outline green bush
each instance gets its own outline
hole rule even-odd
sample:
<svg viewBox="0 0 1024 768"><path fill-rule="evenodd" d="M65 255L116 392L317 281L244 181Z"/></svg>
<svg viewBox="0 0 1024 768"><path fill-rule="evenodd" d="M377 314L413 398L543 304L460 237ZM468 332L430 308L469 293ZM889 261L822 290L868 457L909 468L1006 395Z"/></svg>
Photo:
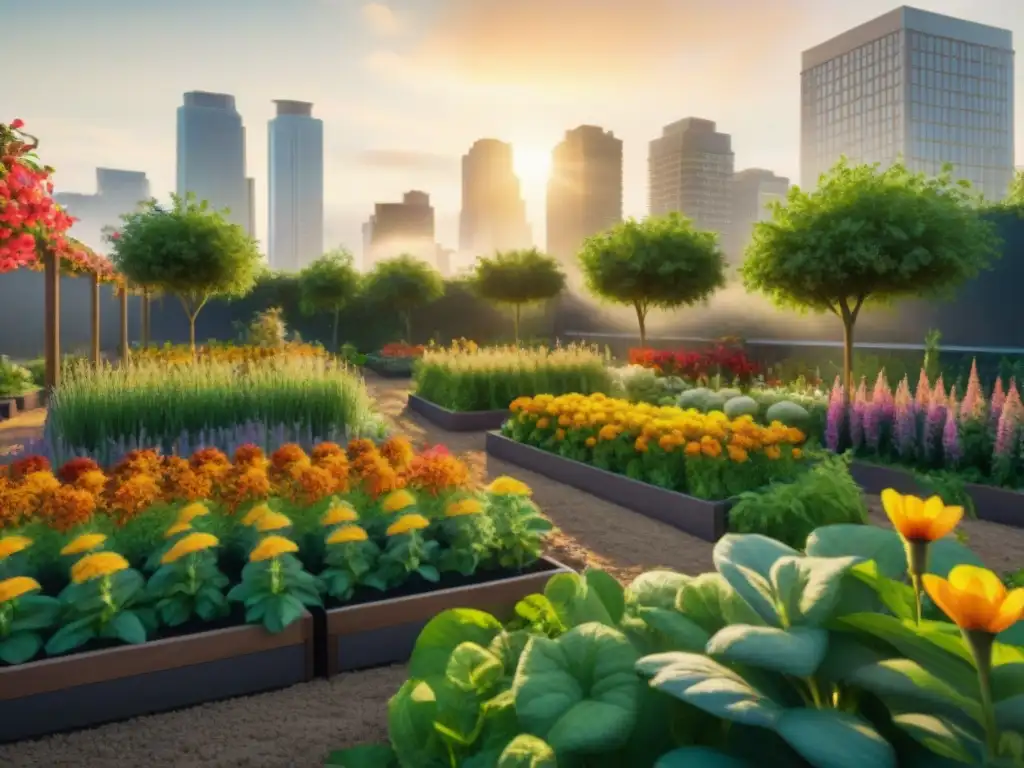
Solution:
<svg viewBox="0 0 1024 768"><path fill-rule="evenodd" d="M724 408L724 413L728 418L733 419L743 415L748 415L755 418L759 412L759 407L756 401L752 397L742 395L733 397L726 402Z"/></svg>
<svg viewBox="0 0 1024 768"><path fill-rule="evenodd" d="M787 426L795 427L806 430L810 420L809 413L801 406L788 400L784 400L774 404L768 408L765 414L765 420L769 423L776 421L780 422Z"/></svg>
<svg viewBox="0 0 1024 768"><path fill-rule="evenodd" d="M25 394L37 388L32 371L24 367L11 362L6 356L0 356L0 398L14 397Z"/></svg>

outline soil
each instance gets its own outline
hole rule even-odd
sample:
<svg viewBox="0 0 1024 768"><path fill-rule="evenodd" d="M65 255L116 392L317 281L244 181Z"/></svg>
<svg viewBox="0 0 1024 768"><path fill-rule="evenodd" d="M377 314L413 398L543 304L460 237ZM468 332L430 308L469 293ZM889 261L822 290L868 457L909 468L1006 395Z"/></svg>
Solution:
<svg viewBox="0 0 1024 768"><path fill-rule="evenodd" d="M398 666L346 674L331 681L320 680L283 691L217 703L36 741L0 747L0 765L9 768L58 768L87 765L91 768L119 768L162 764L183 768L226 768L238 766L278 768L319 766L329 750L386 739L386 702L405 678L404 666ZM369 385L383 413L418 446L443 443L466 459L476 477L484 481L508 473L530 484L536 501L558 527L547 553L570 567L600 566L625 582L644 570L662 567L692 574L712 570L711 545L665 525L534 474L485 456L483 433L446 433L405 411L409 382L368 376ZM969 519L961 525L973 550L995 571L1006 571L1024 564L1024 530ZM6 422L0 425L0 454L8 440L5 425L17 426L17 437L32 436L31 426ZM874 523L888 525L877 496L867 497Z"/></svg>

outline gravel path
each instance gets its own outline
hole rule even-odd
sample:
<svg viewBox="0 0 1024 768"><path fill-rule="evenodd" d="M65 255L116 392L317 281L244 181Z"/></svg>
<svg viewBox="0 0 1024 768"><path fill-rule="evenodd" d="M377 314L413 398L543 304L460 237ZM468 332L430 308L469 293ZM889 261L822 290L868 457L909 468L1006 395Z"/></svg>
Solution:
<svg viewBox="0 0 1024 768"><path fill-rule="evenodd" d="M279 692L232 700L32 742L0 747L0 766L7 768L56 768L86 766L90 768L132 768L164 764L177 768L226 768L238 766L278 768L319 766L328 750L386 738L385 702L404 680L404 667L398 666L344 675L332 681L316 681ZM478 479L487 480L502 474L513 474L531 485L536 501L559 527L549 553L568 565L579 568L589 565L605 568L624 581L650 568L665 567L696 574L712 568L711 545L664 525L510 465L485 457L482 433L448 434L404 412L408 383L374 378L368 382L383 412L417 445L445 443L453 452L464 455ZM979 521L968 521L963 524L973 549L994 569L1004 570L1024 564L1024 531ZM887 524L876 497L869 497L873 521ZM8 442L0 424L0 447Z"/></svg>

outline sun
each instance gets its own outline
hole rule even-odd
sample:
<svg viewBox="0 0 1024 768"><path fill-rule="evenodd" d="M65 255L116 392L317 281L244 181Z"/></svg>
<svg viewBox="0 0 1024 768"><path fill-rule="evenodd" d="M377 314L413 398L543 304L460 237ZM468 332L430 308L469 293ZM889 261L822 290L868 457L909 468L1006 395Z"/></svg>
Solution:
<svg viewBox="0 0 1024 768"><path fill-rule="evenodd" d="M515 146L513 150L513 169L523 185L532 187L541 186L547 182L551 169L551 152L529 147L521 147Z"/></svg>

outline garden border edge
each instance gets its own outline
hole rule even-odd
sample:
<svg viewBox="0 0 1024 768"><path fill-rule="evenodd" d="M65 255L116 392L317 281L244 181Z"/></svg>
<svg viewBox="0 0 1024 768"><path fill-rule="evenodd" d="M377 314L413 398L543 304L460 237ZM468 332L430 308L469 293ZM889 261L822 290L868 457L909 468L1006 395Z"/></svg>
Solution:
<svg viewBox="0 0 1024 768"><path fill-rule="evenodd" d="M411 392L408 397L408 406L409 410L421 416L432 424L450 432L475 432L499 429L510 416L508 409L496 410L461 412L449 410Z"/></svg>

